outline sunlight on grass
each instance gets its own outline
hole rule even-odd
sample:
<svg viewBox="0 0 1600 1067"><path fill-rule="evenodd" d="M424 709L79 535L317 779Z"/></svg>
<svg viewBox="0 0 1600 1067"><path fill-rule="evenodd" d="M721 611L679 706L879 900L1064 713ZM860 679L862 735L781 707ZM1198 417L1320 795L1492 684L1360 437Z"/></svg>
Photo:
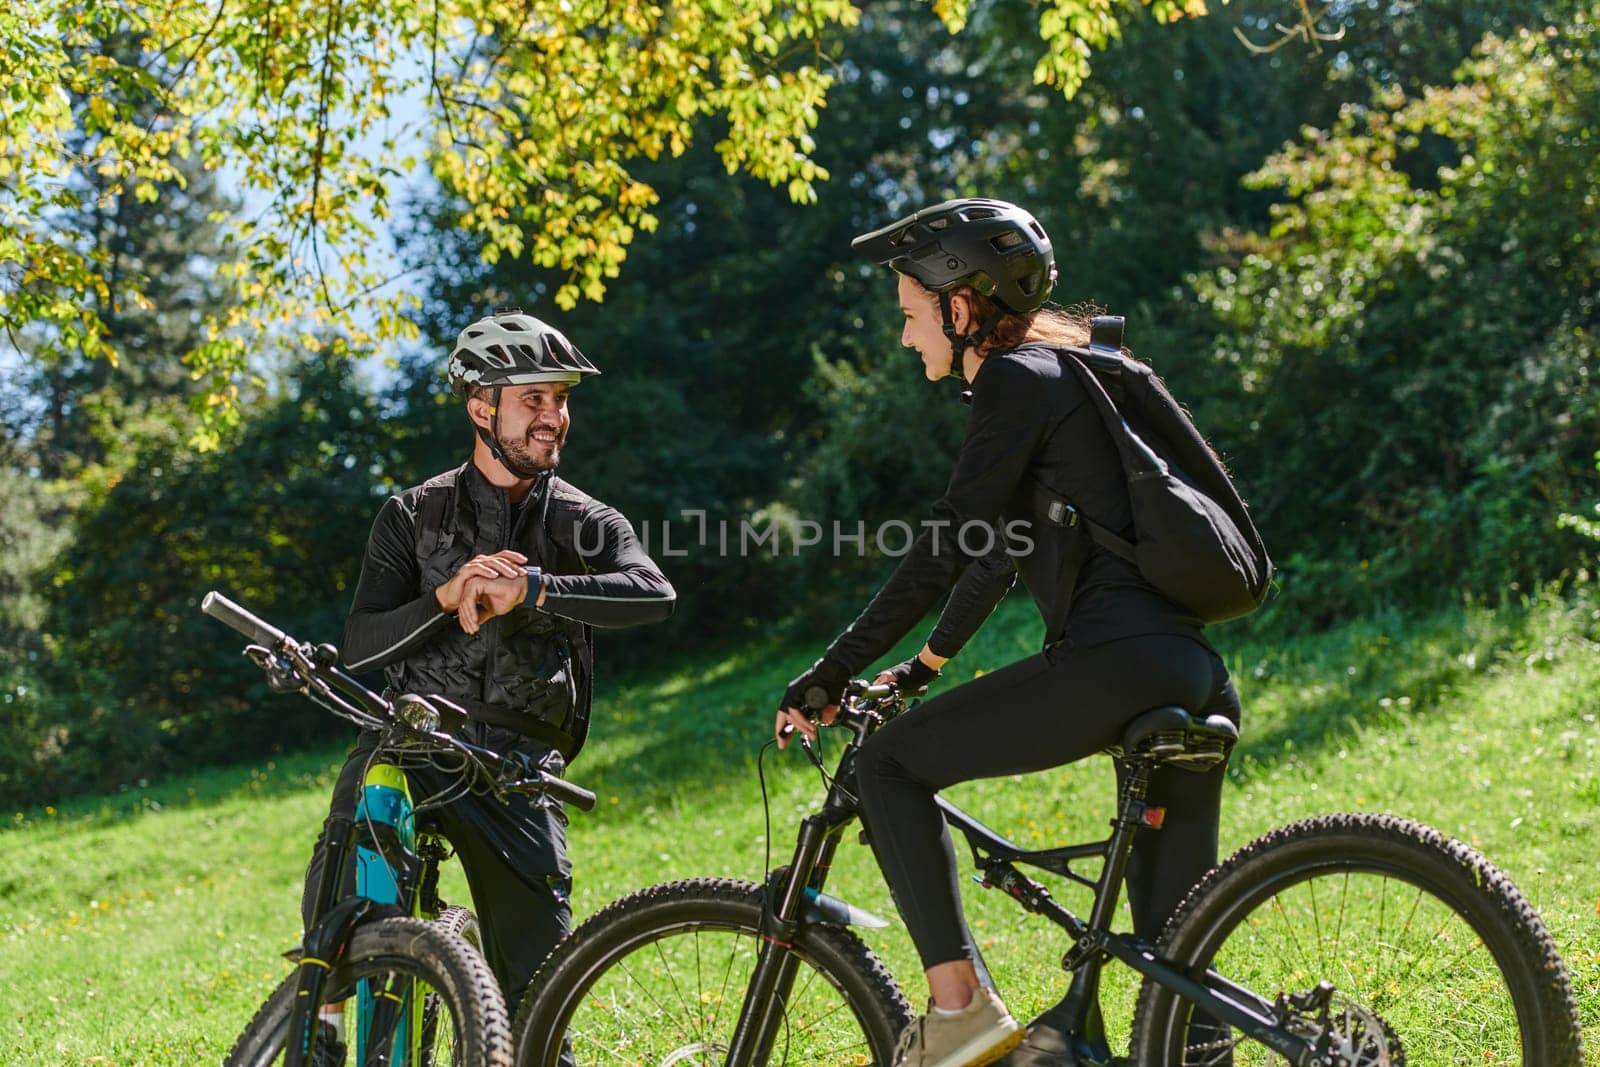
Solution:
<svg viewBox="0 0 1600 1067"><path fill-rule="evenodd" d="M1428 822L1482 850L1512 877L1539 909L1571 968L1591 1046L1600 1043L1600 868L1592 844L1600 835L1600 665L1590 607L1552 601L1525 611L1464 611L1419 621L1363 620L1318 636L1231 641L1226 627L1217 636L1245 698L1244 738L1230 769L1222 842L1228 852L1277 824L1335 810L1389 811ZM6 1064L182 1064L217 1061L287 966L278 956L298 938L300 879L342 753L329 750L219 771L10 816L0 824L0 994L11 1008L0 1027ZM690 876L760 877L767 855L754 763L784 683L818 653L815 647L755 648L686 665L665 681L603 678L593 738L573 774L603 800L593 815L572 814L577 917L648 883ZM1029 777L972 783L951 791L951 798L1024 846L1102 837L1114 802L1109 761L1098 760ZM970 923L1012 1009L1029 1017L1061 996L1063 941L997 896L968 885ZM791 755L767 755L772 817L771 864L787 862L797 819L821 798L815 771ZM1033 638L1031 609L1013 598L947 673L959 679L1018 657ZM869 853L846 839L829 890L882 916L896 914ZM1497 1013L1464 979L1440 977L1426 1005L1445 1033L1470 1033ZM913 950L898 922L888 930L863 932L919 1003L922 997ZM1114 1040L1125 1040L1136 987L1114 967L1104 997ZM1365 954L1336 957L1377 998L1388 989ZM1281 925L1253 958L1292 969ZM274 714L318 714L311 706L263 694L263 709ZM1087 909L1087 892L1064 885L1052 889L1074 911ZM450 870L445 893L466 900L458 870ZM1455 1062L1444 1045L1412 1062Z"/></svg>

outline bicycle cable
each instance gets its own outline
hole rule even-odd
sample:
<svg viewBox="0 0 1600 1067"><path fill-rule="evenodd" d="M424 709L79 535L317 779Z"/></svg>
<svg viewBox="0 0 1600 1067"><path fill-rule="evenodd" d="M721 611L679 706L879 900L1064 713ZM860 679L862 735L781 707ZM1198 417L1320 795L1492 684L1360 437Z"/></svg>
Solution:
<svg viewBox="0 0 1600 1067"><path fill-rule="evenodd" d="M399 879L384 850L378 843L381 840L377 832L377 825L370 811L366 810L363 804L358 801L357 807L364 812L367 832L375 847L373 848L392 882L398 886ZM365 783L368 775L386 745L388 737L392 731L384 731L379 737L362 768L361 781L359 797L364 800Z"/></svg>
<svg viewBox="0 0 1600 1067"><path fill-rule="evenodd" d="M770 802L765 780L763 762L767 751L777 745L777 738L771 738L759 749L757 762L758 778L763 803L764 825L764 856L762 875L764 882L771 867L771 833Z"/></svg>

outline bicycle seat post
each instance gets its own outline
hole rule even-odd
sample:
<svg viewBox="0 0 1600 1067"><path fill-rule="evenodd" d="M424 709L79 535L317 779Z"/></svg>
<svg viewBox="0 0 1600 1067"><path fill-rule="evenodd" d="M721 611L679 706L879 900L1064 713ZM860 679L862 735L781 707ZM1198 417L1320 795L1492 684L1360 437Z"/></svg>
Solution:
<svg viewBox="0 0 1600 1067"><path fill-rule="evenodd" d="M1113 833L1107 845L1105 862L1097 885L1085 935L1066 953L1062 965L1073 973L1067 996L1040 1016L1064 1033L1090 1042L1103 1043L1105 1039L1098 999L1099 978L1105 959L1103 945L1117 906L1136 832L1147 825L1141 818L1151 773L1151 763L1144 759L1118 760L1127 770L1120 792L1116 817L1112 822Z"/></svg>

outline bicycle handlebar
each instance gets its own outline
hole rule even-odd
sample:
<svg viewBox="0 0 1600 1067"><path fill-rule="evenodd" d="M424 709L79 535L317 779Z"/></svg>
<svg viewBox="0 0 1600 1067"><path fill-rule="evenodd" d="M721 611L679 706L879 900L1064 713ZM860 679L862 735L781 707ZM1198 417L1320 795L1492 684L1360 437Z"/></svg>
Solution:
<svg viewBox="0 0 1600 1067"><path fill-rule="evenodd" d="M468 711L444 697L403 694L390 700L373 692L336 666L338 653L330 644L314 647L303 644L216 591L209 591L201 601L201 610L249 639L255 647L246 651L265 670L274 689L295 688L320 705L365 728L386 724L398 726L423 741L462 752L472 760L495 788L511 792L547 794L567 802L582 811L591 811L597 804L597 795L563 778L535 768L522 767L530 776L507 782L505 766L497 776L484 761L506 763L505 756L466 742L439 726L466 720ZM293 680L288 686L279 684L286 678Z"/></svg>
<svg viewBox="0 0 1600 1067"><path fill-rule="evenodd" d="M565 779L540 771L538 778L542 791L550 794L585 812L593 810L597 802L596 794Z"/></svg>
<svg viewBox="0 0 1600 1067"><path fill-rule="evenodd" d="M283 643L287 635L254 615L225 596L215 591L209 591L201 601L201 610L227 625L256 644L272 648Z"/></svg>

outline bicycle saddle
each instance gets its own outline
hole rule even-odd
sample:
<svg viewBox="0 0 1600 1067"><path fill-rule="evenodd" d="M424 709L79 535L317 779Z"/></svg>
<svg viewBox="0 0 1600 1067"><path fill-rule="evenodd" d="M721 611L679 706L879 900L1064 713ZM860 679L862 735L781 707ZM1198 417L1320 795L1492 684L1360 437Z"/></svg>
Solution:
<svg viewBox="0 0 1600 1067"><path fill-rule="evenodd" d="M1147 711L1132 721L1125 731L1121 743L1112 749L1113 754L1129 758L1141 758L1197 772L1208 770L1225 762L1238 737L1237 727L1224 716L1214 714L1198 721L1186 708L1166 705Z"/></svg>

